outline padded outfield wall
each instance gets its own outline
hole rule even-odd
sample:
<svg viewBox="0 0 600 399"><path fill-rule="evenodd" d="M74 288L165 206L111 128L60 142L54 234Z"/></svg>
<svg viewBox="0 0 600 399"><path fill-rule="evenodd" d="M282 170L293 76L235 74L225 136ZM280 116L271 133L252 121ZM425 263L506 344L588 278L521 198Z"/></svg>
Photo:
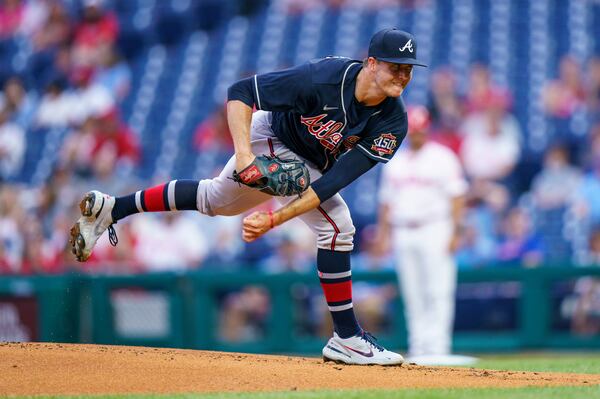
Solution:
<svg viewBox="0 0 600 399"><path fill-rule="evenodd" d="M156 274L129 276L85 276L79 275L16 277L0 277L0 341L33 341L139 345L232 351L272 353L319 353L328 327L320 324L320 289L315 275L286 274L276 275L192 272L184 274ZM592 330L600 315L586 300L586 296L597 295L593 287L600 286L600 269L547 267L536 269L493 268L460 272L457 293L457 310L453 349L460 352L513 351L537 349L600 349L600 336ZM382 305L381 330L375 332L383 345L394 349L406 348L406 336L401 297L396 292ZM394 272L354 274L356 296L367 297L393 291L397 285ZM262 306L246 303L244 314L231 305L233 298L256 298L256 294L245 297L237 294L248 291L260 294ZM233 318L237 329L252 331L235 340L227 339L227 317ZM591 327L582 329L582 317ZM242 316L249 326L234 319Z"/></svg>

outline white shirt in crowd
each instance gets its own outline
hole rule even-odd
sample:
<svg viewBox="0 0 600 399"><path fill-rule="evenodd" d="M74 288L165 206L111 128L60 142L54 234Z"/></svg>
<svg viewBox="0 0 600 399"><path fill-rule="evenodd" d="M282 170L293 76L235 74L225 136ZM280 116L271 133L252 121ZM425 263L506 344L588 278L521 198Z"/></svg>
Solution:
<svg viewBox="0 0 600 399"><path fill-rule="evenodd" d="M461 147L461 155L466 173L473 178L486 179L502 178L502 172L512 168L516 163L520 154L521 138L520 128L516 119L511 115L505 115L500 124L499 131L496 135L491 134L489 120L484 114L475 114L467 119L461 128L464 135L464 140Z"/></svg>
<svg viewBox="0 0 600 399"><path fill-rule="evenodd" d="M92 116L100 116L111 110L115 105L115 101L110 92L104 86L97 84L93 84L89 86L74 91L70 97L71 101L70 110L71 121L76 124L81 124L88 118Z"/></svg>
<svg viewBox="0 0 600 399"><path fill-rule="evenodd" d="M64 127L71 124L80 125L88 118L92 116L100 116L111 110L115 105L115 101L110 92L103 86L98 84L94 84L82 89L64 91L60 94L56 96L47 94L43 96L38 108L35 119L36 126L41 127Z"/></svg>
<svg viewBox="0 0 600 399"><path fill-rule="evenodd" d="M171 215L171 221L167 222L164 217L153 215L134 219L132 227L137 240L135 251L136 260L145 267L148 272L180 271L194 268L198 266L208 253L207 241L199 223L197 219L186 217L180 214Z"/></svg>
<svg viewBox="0 0 600 399"><path fill-rule="evenodd" d="M0 125L0 178L4 178L14 177L20 170L23 164L26 145L25 140L25 133L21 127L18 124L10 122L6 122Z"/></svg>
<svg viewBox="0 0 600 399"><path fill-rule="evenodd" d="M400 225L415 223L426 223L451 217L451 199L465 194L467 186L458 157L449 149L435 142L427 142L419 151L415 152L410 149L400 151L385 165L381 179L380 201L390 205L390 223L394 225Z"/></svg>
<svg viewBox="0 0 600 399"><path fill-rule="evenodd" d="M73 106L77 101L77 97L69 92L65 91L58 95L45 94L42 98L39 104L35 120L36 126L44 128L65 127L69 125L71 121L71 112Z"/></svg>

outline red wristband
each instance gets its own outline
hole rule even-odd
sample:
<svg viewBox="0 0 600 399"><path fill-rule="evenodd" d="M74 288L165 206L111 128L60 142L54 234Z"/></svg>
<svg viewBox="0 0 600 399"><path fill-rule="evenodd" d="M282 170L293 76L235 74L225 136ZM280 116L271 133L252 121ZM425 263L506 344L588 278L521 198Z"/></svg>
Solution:
<svg viewBox="0 0 600 399"><path fill-rule="evenodd" d="M270 221L270 227L271 229L274 228L274 220L273 213L274 212L270 211L268 213Z"/></svg>

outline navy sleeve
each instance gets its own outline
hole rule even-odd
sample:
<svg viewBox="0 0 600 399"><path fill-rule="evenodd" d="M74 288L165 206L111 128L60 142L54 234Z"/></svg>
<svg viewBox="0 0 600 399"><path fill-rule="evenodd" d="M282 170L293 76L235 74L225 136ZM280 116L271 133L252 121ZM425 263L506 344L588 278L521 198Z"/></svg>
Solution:
<svg viewBox="0 0 600 399"><path fill-rule="evenodd" d="M228 100L240 100L250 106L255 105L258 110L285 112L294 111L301 113L305 113L310 108L314 101L316 94L312 86L311 65L307 63L296 67L288 69L254 76L237 82L228 89Z"/></svg>
<svg viewBox="0 0 600 399"><path fill-rule="evenodd" d="M375 161L379 162L386 163L390 160L397 150L405 137L408 129L407 115L404 109L397 107L393 107L383 116L379 118L375 118L372 123L369 123L361 140L357 142L356 148Z"/></svg>
<svg viewBox="0 0 600 399"><path fill-rule="evenodd" d="M234 84L228 88L228 101L238 100L243 102L250 107L254 107L255 101L253 90L253 78L247 78L239 81Z"/></svg>
<svg viewBox="0 0 600 399"><path fill-rule="evenodd" d="M372 168L377 162L366 156L360 151L355 148L340 157L330 170L325 173L321 178L314 182L311 186L322 203L333 196L346 186L354 181L363 174Z"/></svg>

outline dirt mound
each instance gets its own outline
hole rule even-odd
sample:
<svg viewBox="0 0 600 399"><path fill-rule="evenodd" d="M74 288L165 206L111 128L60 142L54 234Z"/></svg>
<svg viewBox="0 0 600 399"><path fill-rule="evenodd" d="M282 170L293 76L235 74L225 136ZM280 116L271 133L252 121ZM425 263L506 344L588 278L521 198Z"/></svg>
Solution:
<svg viewBox="0 0 600 399"><path fill-rule="evenodd" d="M360 366L343 366L330 363L324 364L321 359L283 356L274 356L156 348L38 343L0 343L0 395L60 395L150 393L278 391L328 389L367 389L491 387L547 386L600 384L600 375L480 370L476 369L429 367L406 365L400 367Z"/></svg>

